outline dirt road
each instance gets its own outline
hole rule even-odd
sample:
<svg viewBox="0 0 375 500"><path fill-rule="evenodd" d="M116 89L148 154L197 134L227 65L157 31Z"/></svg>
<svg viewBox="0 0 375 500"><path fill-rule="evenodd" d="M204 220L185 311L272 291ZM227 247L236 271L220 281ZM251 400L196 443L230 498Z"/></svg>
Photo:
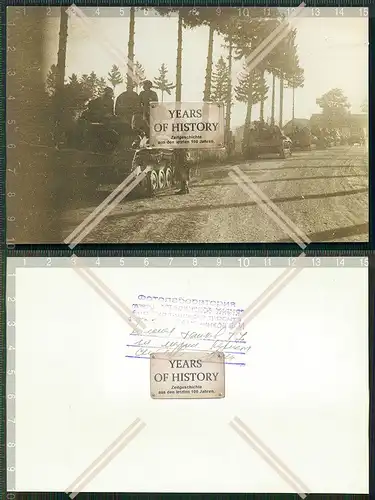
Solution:
<svg viewBox="0 0 375 500"><path fill-rule="evenodd" d="M311 241L320 242L368 241L368 161L367 152L363 146L336 146L328 149L296 152L285 160L264 157L256 161L249 161L201 168L193 177L190 195L176 196L173 189L150 199L124 200L84 239L82 243L157 243L282 242L291 241L289 237L228 174L236 164L257 186ZM63 220L65 238L96 208L91 206L65 212Z"/></svg>

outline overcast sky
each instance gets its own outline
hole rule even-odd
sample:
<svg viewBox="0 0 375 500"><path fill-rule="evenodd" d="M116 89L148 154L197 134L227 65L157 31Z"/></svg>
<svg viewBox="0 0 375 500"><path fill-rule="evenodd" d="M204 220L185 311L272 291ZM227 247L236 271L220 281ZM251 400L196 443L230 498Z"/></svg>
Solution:
<svg viewBox="0 0 375 500"><path fill-rule="evenodd" d="M296 21L298 52L301 65L305 71L305 82L304 87L296 91L295 110L295 118L310 118L312 113L317 113L321 110L316 104L316 98L333 88L341 88L351 104L353 113L360 112L360 106L368 94L368 22L366 18L354 17L324 17L324 9L320 9L321 17L305 17ZM86 17L83 23L80 19L74 18L69 19L66 75L76 73L80 75L94 71L100 76L106 76L112 65L116 63L125 74L129 25L129 19L118 15L118 8L113 8L114 17ZM177 39L177 18L168 18L144 17L139 14L136 18L135 41L135 57L145 68L147 78L152 79L158 76L158 69L163 62L168 66L170 80L175 82ZM202 101L207 53L208 35L208 27L201 27L193 30L183 30L183 68L182 73L183 85L182 96L184 101ZM48 24L46 66L56 63L57 58L59 17L50 17ZM233 126L243 125L245 115L245 105L237 103L233 108L232 121ZM284 122L292 118L292 91L287 88L284 92ZM223 48L223 40L216 34L214 45L214 63L222 55L227 56L227 49ZM241 70L242 62L233 65L233 84L237 83L237 73ZM265 106L265 118L270 117L271 97L269 96ZM277 83L276 96L276 114L277 120L279 115L279 87ZM253 109L253 120L259 116L259 105ZM117 91L123 91L124 87L118 87Z"/></svg>

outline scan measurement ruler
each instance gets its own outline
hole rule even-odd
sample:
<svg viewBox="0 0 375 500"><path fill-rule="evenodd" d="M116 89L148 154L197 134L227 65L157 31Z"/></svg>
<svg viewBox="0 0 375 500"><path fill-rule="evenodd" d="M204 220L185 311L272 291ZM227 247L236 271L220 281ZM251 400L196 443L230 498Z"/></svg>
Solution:
<svg viewBox="0 0 375 500"><path fill-rule="evenodd" d="M75 255L82 258L86 257L90 258L103 257L111 258L130 257L177 257L203 257L207 258L232 257L299 257L302 252L308 257L361 257L373 255L375 251L369 249L369 243L347 243L337 244L334 249L328 244L328 248L323 244L310 244L303 250L297 245L289 245L285 248L277 244L259 244L253 245L235 244L190 245L186 247L175 245L129 245L125 246L117 245L104 246L100 245L90 248L91 245L78 246L72 250L67 246L59 245L59 248L41 245L20 245L7 245L7 257L21 257L25 258L44 257L56 258L61 257L71 257Z"/></svg>
<svg viewBox="0 0 375 500"><path fill-rule="evenodd" d="M13 228L19 221L16 220L16 204L19 200L18 193L18 185L17 174L19 174L19 161L20 159L18 151L19 141L17 109L17 105L20 93L18 89L22 86L19 80L17 68L21 60L21 56L17 50L18 39L19 35L17 32L17 22L21 14L18 10L14 9L11 11L7 10L6 21L6 71L2 76L4 86L6 86L6 95L4 100L5 106L2 110L5 118L5 124L6 140L4 136L5 147L2 165L5 165L4 186L5 201L3 201L3 206L6 229L10 231L7 235L7 242L13 245L15 241Z"/></svg>
<svg viewBox="0 0 375 500"><path fill-rule="evenodd" d="M80 8L92 9L94 13L98 8L104 11L109 8L115 8L122 9L124 13L129 7L134 7L140 10L147 9L151 10L154 7L176 8L181 7L196 9L209 7L217 9L230 7L234 8L271 8L280 10L297 7L303 2L299 0L269 0L265 2L261 0L254 0L250 5L249 3L244 7L244 0L229 0L225 1L211 0L191 0L185 1L181 0L172 5L170 0L148 0L144 1L128 0L125 6L123 1L119 0L96 0L94 1L86 0L75 2L70 2ZM369 7L369 3L362 0L341 0L340 2L323 0L314 0L313 2L305 1L306 7L309 8L319 7L328 9L343 8L348 9ZM47 8L54 7L49 0L29 0L28 6L43 6ZM24 7L26 3L22 0L9 0L7 4L10 6L19 6ZM60 7L56 3L55 7ZM96 12L96 16L101 14Z"/></svg>
<svg viewBox="0 0 375 500"><path fill-rule="evenodd" d="M70 257L8 257L8 267L17 269L28 268L72 268L76 267L83 268L187 268L236 268L240 269L249 268L279 268L283 269L291 267L306 268L366 268L370 264L367 256L346 257L342 256L320 257L315 256L263 257L154 257L107 257L103 256L83 257L74 256Z"/></svg>
<svg viewBox="0 0 375 500"><path fill-rule="evenodd" d="M5 347L6 343L6 304L5 293L4 294L4 298L0 303L0 316L1 320L0 329L0 336L4 354L6 351ZM1 421L6 423L6 401L7 389L6 384L2 383L0 387L1 399L1 403L0 407L1 413ZM6 455L7 445L1 446L0 455L2 470L7 470L7 453ZM0 266L2 275L4 278L6 271L6 257L4 252L0 252ZM0 356L0 369L2 374L6 374L6 355ZM7 479L6 474L2 474L0 482L1 491L7 491ZM3 425L1 429L3 443L6 443L6 425ZM6 280L2 279L2 284L5 292L5 284Z"/></svg>
<svg viewBox="0 0 375 500"><path fill-rule="evenodd" d="M308 17L317 18L334 18L369 17L370 11L368 7L364 6L354 6L348 3L344 3L339 6L327 6L327 3L321 4L314 2L314 5L306 5L299 17L302 18ZM278 16L283 17L292 16L297 7L290 6L290 2L279 2L279 6L261 6L258 2L251 6L245 6L233 3L229 7L233 7L233 17L245 22L246 20L259 19L272 16ZM84 13L87 18L123 18L130 17L130 12L131 6L122 6L115 2L110 5L86 5L78 4L77 8L84 9ZM145 5L138 4L135 14L136 18L162 18L162 15L152 8L155 7L161 7L160 3L150 2ZM218 18L221 14L223 8L228 8L227 5L221 5L217 3L207 2L207 5L197 5L189 7L194 15L199 15L199 9L208 8L214 9ZM45 8L47 17L59 17L59 6L45 6L44 2L39 2L38 5ZM171 11L169 17L178 17L178 11Z"/></svg>
<svg viewBox="0 0 375 500"><path fill-rule="evenodd" d="M11 259L7 261L6 274L6 296L5 300L6 314L6 360L4 360L6 364L6 429L5 433L6 437L6 455L5 459L6 465L6 491L11 492L16 490L16 408L16 389L15 385L16 367L16 272L16 268Z"/></svg>

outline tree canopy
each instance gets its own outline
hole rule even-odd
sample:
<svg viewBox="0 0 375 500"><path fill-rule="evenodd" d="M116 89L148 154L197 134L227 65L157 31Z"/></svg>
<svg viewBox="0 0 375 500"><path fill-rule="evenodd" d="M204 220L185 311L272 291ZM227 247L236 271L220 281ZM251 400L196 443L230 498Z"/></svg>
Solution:
<svg viewBox="0 0 375 500"><path fill-rule="evenodd" d="M235 96L236 100L240 102L245 103L251 102L251 104L256 104L267 98L268 87L264 78L262 72L256 71L251 72L247 71L247 66L245 62L243 66L243 71L239 74L238 79L238 85L234 88Z"/></svg>
<svg viewBox="0 0 375 500"><path fill-rule="evenodd" d="M63 91L63 99L65 112L73 117L83 111L88 101L101 95L107 85L105 77L98 77L94 71L89 74L84 74L80 76L74 73L65 80ZM57 76L57 70L56 65L52 65L46 77L46 89L50 98L54 98L56 92Z"/></svg>
<svg viewBox="0 0 375 500"><path fill-rule="evenodd" d="M145 69L142 64L138 61L135 62L134 71L135 75L134 82L134 89L137 93L139 89L139 88L146 79L146 74Z"/></svg>
<svg viewBox="0 0 375 500"><path fill-rule="evenodd" d="M228 65L222 55L217 62L214 70L212 76L212 80L211 95L210 100L214 102L227 102L229 95L230 86L229 83L229 74Z"/></svg>
<svg viewBox="0 0 375 500"><path fill-rule="evenodd" d="M164 98L164 92L171 96L171 90L175 88L175 85L171 82L169 82L167 77L168 73L168 69L166 65L163 63L159 69L159 76L154 79L154 84L155 88L161 91L162 98L162 102Z"/></svg>
<svg viewBox="0 0 375 500"><path fill-rule="evenodd" d="M330 90L315 100L317 104L322 109L322 113L326 118L332 128L338 127L343 124L346 120L351 106L343 92L342 89L336 88Z"/></svg>
<svg viewBox="0 0 375 500"><path fill-rule="evenodd" d="M113 87L114 88L119 85L123 83L123 78L120 71L118 66L114 64L113 65L111 69L111 70L108 74L107 78L110 83Z"/></svg>

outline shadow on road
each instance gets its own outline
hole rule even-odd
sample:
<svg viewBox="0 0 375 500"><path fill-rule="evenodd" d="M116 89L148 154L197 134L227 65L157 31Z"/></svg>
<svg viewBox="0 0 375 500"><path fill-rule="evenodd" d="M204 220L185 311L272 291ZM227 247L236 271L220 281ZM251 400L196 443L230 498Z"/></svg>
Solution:
<svg viewBox="0 0 375 500"><path fill-rule="evenodd" d="M254 179L252 182L256 184L260 184L264 183L266 184L274 182L297 181L308 180L331 179L344 178L361 177L368 178L368 176L364 174L355 174L351 175L329 176L320 176L300 177L284 178L276 179L258 180ZM239 185L235 182L215 183L193 182L191 185L193 187L209 187L228 186L232 186Z"/></svg>
<svg viewBox="0 0 375 500"><path fill-rule="evenodd" d="M362 241L365 243L368 242L368 222L363 224L353 225L339 228L312 233L307 235L309 239L313 242L323 242L346 238L363 234L367 236L367 239ZM287 239L282 239L273 243L289 243L293 240Z"/></svg>
<svg viewBox="0 0 375 500"><path fill-rule="evenodd" d="M302 168L307 169L319 169L328 168L332 169L339 168L367 168L367 165L358 165L344 164L342 165L313 165L285 166L273 168L264 168L260 166L256 169L243 169L247 172L276 172L280 170L301 170Z"/></svg>
<svg viewBox="0 0 375 500"><path fill-rule="evenodd" d="M316 160L318 164L311 164L292 166L285 165L283 166L269 167L269 160L263 167L261 162L248 162L240 164L236 164L237 167L241 168L244 172L249 173L276 172L284 170L318 169L327 168L331 169L346 168L367 168L367 164L363 165L354 165L350 164L350 160L346 157L339 160L334 160L337 162L342 161L342 164L332 165L328 163L333 161L333 157L327 158L328 164L321 165L321 160ZM201 168L203 169L196 168L193 177L197 180L202 179L204 173L204 178L217 179L225 178L228 174L228 166L219 166L214 169L208 168ZM314 160L309 159L308 162L313 162Z"/></svg>
<svg viewBox="0 0 375 500"><path fill-rule="evenodd" d="M248 202L212 205L202 205L184 206L180 208L165 208L145 210L140 211L134 210L129 203L129 213L119 213L107 215L107 219L134 217L161 214L167 214L185 212L194 212L199 211L224 209L249 207L258 205L258 203L253 201ZM331 198L366 193L368 193L368 188L363 189L357 189L349 191L339 191L331 193L304 195L303 201L310 199L318 199ZM280 203L298 201L302 200L302 196L295 196L291 197L277 198L271 199L275 204Z"/></svg>

